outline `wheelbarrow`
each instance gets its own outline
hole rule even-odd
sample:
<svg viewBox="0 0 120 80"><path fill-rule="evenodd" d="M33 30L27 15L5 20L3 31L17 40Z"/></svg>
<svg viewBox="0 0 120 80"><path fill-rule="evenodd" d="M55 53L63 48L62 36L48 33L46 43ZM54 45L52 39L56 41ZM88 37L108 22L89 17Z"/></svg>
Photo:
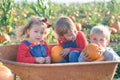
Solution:
<svg viewBox="0 0 120 80"><path fill-rule="evenodd" d="M114 61L108 61L92 62L85 62L69 63L62 63L42 64L36 64L16 62L16 54L18 46L19 45L8 45L4 46L0 46L0 61L4 63L3 64L12 70L16 75L20 76L21 80L112 80L116 71L117 67L119 63L120 62ZM54 45L50 45L51 49Z"/></svg>

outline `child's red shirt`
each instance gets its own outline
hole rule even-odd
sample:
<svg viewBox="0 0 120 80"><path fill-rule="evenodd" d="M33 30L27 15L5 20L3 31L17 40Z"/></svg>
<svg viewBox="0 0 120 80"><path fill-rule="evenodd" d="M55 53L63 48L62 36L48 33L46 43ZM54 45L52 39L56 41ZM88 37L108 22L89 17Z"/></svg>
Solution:
<svg viewBox="0 0 120 80"><path fill-rule="evenodd" d="M87 44L88 44L87 39L85 35L82 31L79 31L76 37L76 40L77 48L74 48L70 47L70 51L69 52L73 51L71 50L76 50L81 52ZM58 41L61 46L62 46L62 42L67 42L67 39L66 41L65 37L61 38L59 38Z"/></svg>
<svg viewBox="0 0 120 80"><path fill-rule="evenodd" d="M17 56L16 61L20 62L29 63L35 63L36 61L35 57L31 55L30 50L30 46L27 45L23 42L21 42L18 48ZM43 43L45 44L47 52L47 56L50 56L50 51L49 47L45 41ZM31 43L32 47L33 46L35 45Z"/></svg>

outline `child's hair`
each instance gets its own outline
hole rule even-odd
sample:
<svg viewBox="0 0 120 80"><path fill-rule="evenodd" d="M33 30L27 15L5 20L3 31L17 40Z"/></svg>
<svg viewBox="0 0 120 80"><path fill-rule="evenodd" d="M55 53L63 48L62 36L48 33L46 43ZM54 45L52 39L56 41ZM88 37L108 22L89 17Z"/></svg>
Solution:
<svg viewBox="0 0 120 80"><path fill-rule="evenodd" d="M90 35L93 34L103 35L107 40L110 39L111 32L110 31L109 27L101 24L99 24L95 26L91 29Z"/></svg>
<svg viewBox="0 0 120 80"><path fill-rule="evenodd" d="M70 30L72 31L75 27L76 30L76 28L74 23L69 17L63 16L59 18L56 22L54 29L58 36L59 37L63 37L63 35L67 33L69 29Z"/></svg>
<svg viewBox="0 0 120 80"><path fill-rule="evenodd" d="M43 24L43 27L44 29L51 26L47 21L47 19L45 18L41 18L37 16L34 16L30 18L27 24L22 27L17 28L16 31L16 35L18 39L18 40L25 39L29 38L29 36L27 32L27 30L31 28L35 25L37 25L41 27Z"/></svg>

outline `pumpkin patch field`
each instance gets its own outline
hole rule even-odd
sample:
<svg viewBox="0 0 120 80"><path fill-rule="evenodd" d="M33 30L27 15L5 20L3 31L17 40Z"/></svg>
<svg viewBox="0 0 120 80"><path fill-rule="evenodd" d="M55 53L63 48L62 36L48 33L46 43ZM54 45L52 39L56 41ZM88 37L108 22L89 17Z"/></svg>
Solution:
<svg viewBox="0 0 120 80"><path fill-rule="evenodd" d="M56 44L57 42L57 38L53 28L56 21L60 16L66 16L70 17L75 24L78 31L80 31L80 30L84 32L87 38L87 39L89 43L89 36L91 28L96 25L99 24L107 25L111 31L110 47L111 47L116 51L119 56L120 54L120 5L120 1L116 0L112 0L105 2L106 0L99 2L94 1L89 3L68 3L70 4L62 3L56 3L51 0L36 0L36 2L29 2L29 0L21 0L18 2L14 0L1 0L0 3L0 46L14 44L18 44L19 42L19 40L17 40L15 33L16 28L24 26L28 20L31 16L38 16L47 18L48 20L52 25L53 26L48 29L45 39L49 44ZM120 64L114 76L114 79L116 79L120 78ZM60 55L58 60L56 59L52 60L55 62L56 62L63 58ZM53 51L53 56L56 56L55 52ZM59 50L63 49L61 48L57 49ZM17 80L19 80L18 78L17 76Z"/></svg>

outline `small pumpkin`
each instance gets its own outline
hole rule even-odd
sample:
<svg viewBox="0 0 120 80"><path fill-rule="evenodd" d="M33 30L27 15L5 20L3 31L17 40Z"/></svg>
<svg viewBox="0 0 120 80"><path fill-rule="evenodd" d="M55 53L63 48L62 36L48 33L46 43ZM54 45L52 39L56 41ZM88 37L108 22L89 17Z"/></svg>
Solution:
<svg viewBox="0 0 120 80"><path fill-rule="evenodd" d="M76 22L76 20L74 16L69 16L69 17L74 23L76 27L77 31L81 31L82 29L82 25L80 23Z"/></svg>
<svg viewBox="0 0 120 80"><path fill-rule="evenodd" d="M120 22L118 21L114 22L110 27L112 27L116 29L117 31L117 33L120 29Z"/></svg>
<svg viewBox="0 0 120 80"><path fill-rule="evenodd" d="M82 25L79 23L77 22L75 23L77 31L81 31L82 29Z"/></svg>
<svg viewBox="0 0 120 80"><path fill-rule="evenodd" d="M5 42L3 41L8 41L9 43L10 39L9 35L4 33L0 33L0 43Z"/></svg>
<svg viewBox="0 0 120 80"><path fill-rule="evenodd" d="M83 50L84 53L85 51L85 53L90 59L95 60L99 58L101 53L98 51L98 45L94 43L91 43L87 45Z"/></svg>
<svg viewBox="0 0 120 80"><path fill-rule="evenodd" d="M112 27L109 28L111 32L111 34L116 34L117 33L117 29L116 29Z"/></svg>
<svg viewBox="0 0 120 80"><path fill-rule="evenodd" d="M52 61L54 62L58 62L64 58L60 55L60 53L63 49L63 47L59 46L54 46L53 48L52 46L51 53Z"/></svg>
<svg viewBox="0 0 120 80"><path fill-rule="evenodd" d="M10 69L5 66L0 62L0 80L13 80L13 75Z"/></svg>
<svg viewBox="0 0 120 80"><path fill-rule="evenodd" d="M76 20L74 16L69 16L70 19L74 22L76 22Z"/></svg>

